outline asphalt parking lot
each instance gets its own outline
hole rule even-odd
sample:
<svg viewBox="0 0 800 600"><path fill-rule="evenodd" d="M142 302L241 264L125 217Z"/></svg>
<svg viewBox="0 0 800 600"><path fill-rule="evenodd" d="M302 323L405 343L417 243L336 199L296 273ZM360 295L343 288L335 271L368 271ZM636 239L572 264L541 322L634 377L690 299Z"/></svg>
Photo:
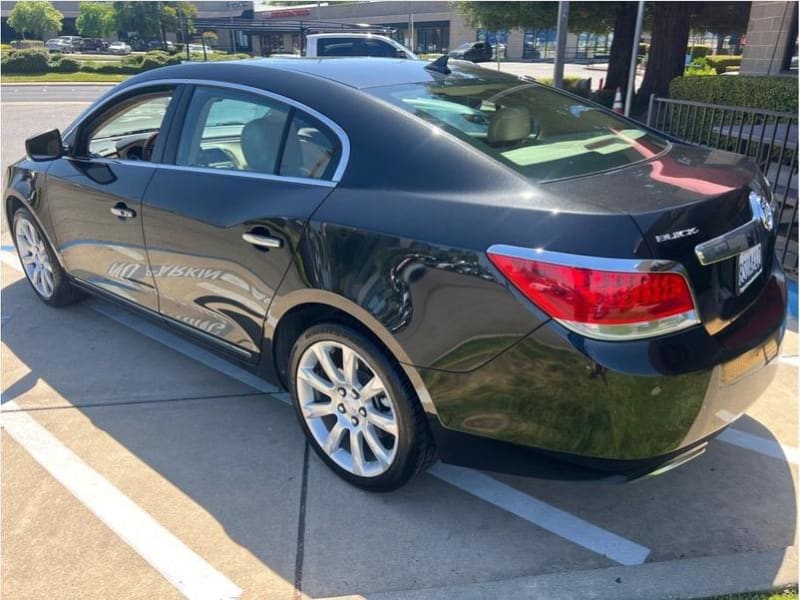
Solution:
<svg viewBox="0 0 800 600"><path fill-rule="evenodd" d="M766 395L698 459L666 475L628 485L543 481L436 465L430 472L396 493L379 495L362 492L340 481L308 450L285 395L193 345L124 310L95 299L60 311L39 303L18 268L4 222L2 240L2 451L1 528L2 595L7 598L282 598L351 596L370 598L632 598L691 597L784 585L797 582L798 340L795 330L787 335L777 379ZM23 153L23 140L34 132L65 125L85 107L86 89L10 101L4 85L2 112L2 167Z"/></svg>

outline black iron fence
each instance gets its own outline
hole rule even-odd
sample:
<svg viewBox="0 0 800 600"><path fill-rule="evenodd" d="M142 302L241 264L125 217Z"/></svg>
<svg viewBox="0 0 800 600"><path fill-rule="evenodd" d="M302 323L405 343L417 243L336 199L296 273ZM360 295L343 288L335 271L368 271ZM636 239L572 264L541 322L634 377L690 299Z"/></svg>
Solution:
<svg viewBox="0 0 800 600"><path fill-rule="evenodd" d="M757 164L771 185L778 208L778 254L785 268L796 272L798 268L798 118L797 114L662 98L651 96L647 117L647 125L691 143L734 152L751 157Z"/></svg>

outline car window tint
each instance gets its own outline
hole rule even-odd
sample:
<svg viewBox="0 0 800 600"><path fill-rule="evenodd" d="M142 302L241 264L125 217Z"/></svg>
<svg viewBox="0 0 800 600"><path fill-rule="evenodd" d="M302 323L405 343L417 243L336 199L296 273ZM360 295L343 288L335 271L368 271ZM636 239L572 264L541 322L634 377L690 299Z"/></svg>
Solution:
<svg viewBox="0 0 800 600"><path fill-rule="evenodd" d="M179 142L176 160L177 165L233 170L250 171L268 174L275 174L287 120L290 111L289 107L269 99L233 91L211 88L197 88L193 94Z"/></svg>
<svg viewBox="0 0 800 600"><path fill-rule="evenodd" d="M330 179L338 161L339 145L337 139L329 129L310 116L296 112L292 120L287 137L279 174L286 176Z"/></svg>
<svg viewBox="0 0 800 600"><path fill-rule="evenodd" d="M531 179L541 181L576 177L618 168L655 157L668 146L666 141L629 121L547 86L524 83L515 80L476 78L460 85L436 82L374 88L369 91L455 135L484 153L497 159Z"/></svg>
<svg viewBox="0 0 800 600"><path fill-rule="evenodd" d="M349 38L333 38L327 39L323 38L317 40L317 52L319 56L359 56L358 45L359 39Z"/></svg>
<svg viewBox="0 0 800 600"><path fill-rule="evenodd" d="M136 97L123 104L121 108L117 107L111 113L104 117L88 136L88 156L98 158L111 158L150 161L152 157L152 152L170 102L172 98L171 92L159 92Z"/></svg>
<svg viewBox="0 0 800 600"><path fill-rule="evenodd" d="M367 39L363 39L363 48L361 54L365 56L394 58L396 54L396 50L384 42L379 40Z"/></svg>

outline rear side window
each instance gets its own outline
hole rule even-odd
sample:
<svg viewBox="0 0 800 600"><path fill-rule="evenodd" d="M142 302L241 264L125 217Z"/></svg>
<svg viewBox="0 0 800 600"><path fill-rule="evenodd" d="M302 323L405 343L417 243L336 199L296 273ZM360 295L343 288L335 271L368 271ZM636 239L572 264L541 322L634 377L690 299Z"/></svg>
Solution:
<svg viewBox="0 0 800 600"><path fill-rule="evenodd" d="M198 87L193 94L179 141L176 159L176 165L226 170L247 171L266 174L318 179L331 179L340 155L338 139L326 126L299 110L270 98L226 89Z"/></svg>
<svg viewBox="0 0 800 600"><path fill-rule="evenodd" d="M179 142L176 165L256 172L276 175L283 136L290 113L290 107L269 99L227 90L210 88L197 88L193 94Z"/></svg>
<svg viewBox="0 0 800 600"><path fill-rule="evenodd" d="M356 38L322 38L317 40L317 50L318 56L359 56L359 44L360 40Z"/></svg>

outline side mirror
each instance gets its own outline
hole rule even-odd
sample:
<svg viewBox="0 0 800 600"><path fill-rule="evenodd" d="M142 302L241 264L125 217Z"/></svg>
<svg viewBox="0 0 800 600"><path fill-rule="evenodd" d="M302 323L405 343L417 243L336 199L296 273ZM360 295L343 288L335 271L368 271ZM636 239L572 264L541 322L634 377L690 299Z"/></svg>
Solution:
<svg viewBox="0 0 800 600"><path fill-rule="evenodd" d="M31 160L38 161L46 161L58 159L63 156L63 145L61 135L58 129L55 129L27 139L25 143L26 153Z"/></svg>

